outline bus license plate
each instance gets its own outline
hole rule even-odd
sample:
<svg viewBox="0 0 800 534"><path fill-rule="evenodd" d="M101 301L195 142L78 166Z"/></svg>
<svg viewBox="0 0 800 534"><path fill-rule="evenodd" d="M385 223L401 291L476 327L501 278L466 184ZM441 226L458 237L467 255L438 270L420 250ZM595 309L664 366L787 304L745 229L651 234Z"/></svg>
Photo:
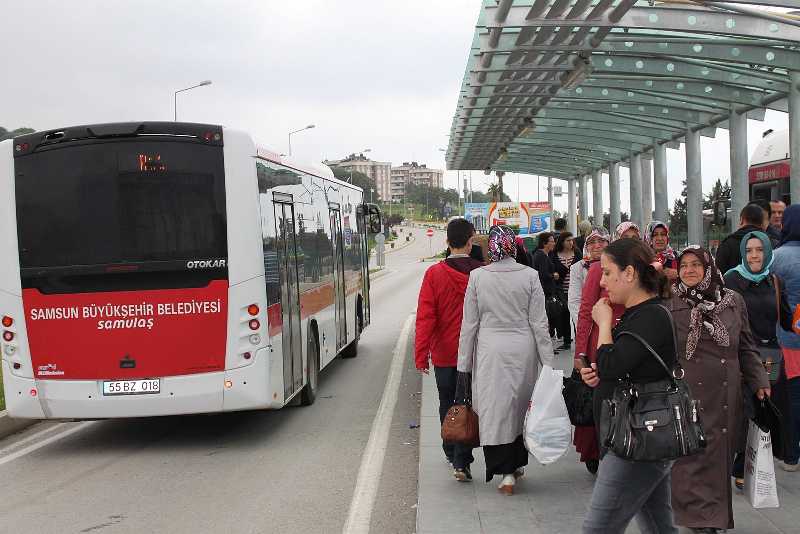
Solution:
<svg viewBox="0 0 800 534"><path fill-rule="evenodd" d="M160 379L144 379L142 380L103 381L103 395L125 395L148 394L156 394L160 392Z"/></svg>

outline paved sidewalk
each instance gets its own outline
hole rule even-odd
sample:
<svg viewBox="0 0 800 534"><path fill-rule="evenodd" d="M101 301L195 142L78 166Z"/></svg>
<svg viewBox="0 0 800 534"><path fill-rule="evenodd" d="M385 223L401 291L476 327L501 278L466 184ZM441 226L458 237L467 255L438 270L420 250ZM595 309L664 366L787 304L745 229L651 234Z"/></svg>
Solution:
<svg viewBox="0 0 800 534"><path fill-rule="evenodd" d="M544 534L580 534L586 506L591 496L594 479L579 461L574 449L554 464L543 467L531 456L524 477L516 484L516 494L511 497L501 496L496 489L499 479L485 484L485 468L482 451L476 449L472 483L459 483L454 480L441 448L438 399L434 377L430 375L423 378L417 523L417 534L506 534L512 532ZM734 494L735 529L728 532L755 534L800 533L800 473L787 473L776 467L781 509L754 510L740 493ZM559 355L560 367L566 369L571 367L572 354L563 352ZM625 533L633 534L641 532L632 524Z"/></svg>

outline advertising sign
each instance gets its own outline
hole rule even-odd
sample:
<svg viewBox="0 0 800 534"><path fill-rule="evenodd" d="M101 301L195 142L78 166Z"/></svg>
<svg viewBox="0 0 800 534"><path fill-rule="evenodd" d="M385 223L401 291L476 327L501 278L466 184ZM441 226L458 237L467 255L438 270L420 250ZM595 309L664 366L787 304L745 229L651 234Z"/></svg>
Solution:
<svg viewBox="0 0 800 534"><path fill-rule="evenodd" d="M487 233L489 229L488 220L488 210L489 204L485 203L465 203L465 218L472 223L478 233Z"/></svg>
<svg viewBox="0 0 800 534"><path fill-rule="evenodd" d="M49 379L152 378L223 370L225 366L228 280L214 280L207 287L197 288L64 294L44 294L35 289L23 289L23 300L27 330L35 376Z"/></svg>
<svg viewBox="0 0 800 534"><path fill-rule="evenodd" d="M551 208L549 202L501 202L499 203L465 203L465 218L472 222L478 232L486 233L492 225L507 225L519 229L519 235L534 234L551 229Z"/></svg>

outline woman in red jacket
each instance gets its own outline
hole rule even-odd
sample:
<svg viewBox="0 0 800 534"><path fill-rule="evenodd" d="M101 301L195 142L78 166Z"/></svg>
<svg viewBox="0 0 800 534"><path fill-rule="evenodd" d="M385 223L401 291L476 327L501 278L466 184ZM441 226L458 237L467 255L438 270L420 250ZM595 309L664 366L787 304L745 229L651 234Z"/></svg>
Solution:
<svg viewBox="0 0 800 534"><path fill-rule="evenodd" d="M601 299L608 296L607 291L599 286L602 273L600 261L595 261L589 269L582 290L580 309L577 322L574 367L579 370L584 366L581 358L585 357L590 363L597 363L597 347L598 331L591 315L593 306ZM576 426L573 441L581 461L585 463L588 471L594 475L598 470L600 453L595 425ZM616 229L615 235L617 239L624 238L639 238L639 227L631 222L623 222ZM612 304L614 326L618 322L625 310L624 306L617 304Z"/></svg>

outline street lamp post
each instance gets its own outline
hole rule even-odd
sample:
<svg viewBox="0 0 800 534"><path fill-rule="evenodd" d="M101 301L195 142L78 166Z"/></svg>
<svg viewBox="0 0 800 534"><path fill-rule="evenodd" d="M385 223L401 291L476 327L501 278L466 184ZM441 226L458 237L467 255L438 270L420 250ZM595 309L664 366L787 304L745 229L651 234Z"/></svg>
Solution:
<svg viewBox="0 0 800 534"><path fill-rule="evenodd" d="M315 128L315 124L311 124L309 125L304 127L297 130L296 130L289 132L288 137L288 154L290 157L292 153L291 144L291 138L292 134L300 132L306 130Z"/></svg>
<svg viewBox="0 0 800 534"><path fill-rule="evenodd" d="M177 93L184 92L196 88L204 86L211 85L213 81L209 80L204 80L198 84L193 86L178 90L174 92L174 121L177 121Z"/></svg>

